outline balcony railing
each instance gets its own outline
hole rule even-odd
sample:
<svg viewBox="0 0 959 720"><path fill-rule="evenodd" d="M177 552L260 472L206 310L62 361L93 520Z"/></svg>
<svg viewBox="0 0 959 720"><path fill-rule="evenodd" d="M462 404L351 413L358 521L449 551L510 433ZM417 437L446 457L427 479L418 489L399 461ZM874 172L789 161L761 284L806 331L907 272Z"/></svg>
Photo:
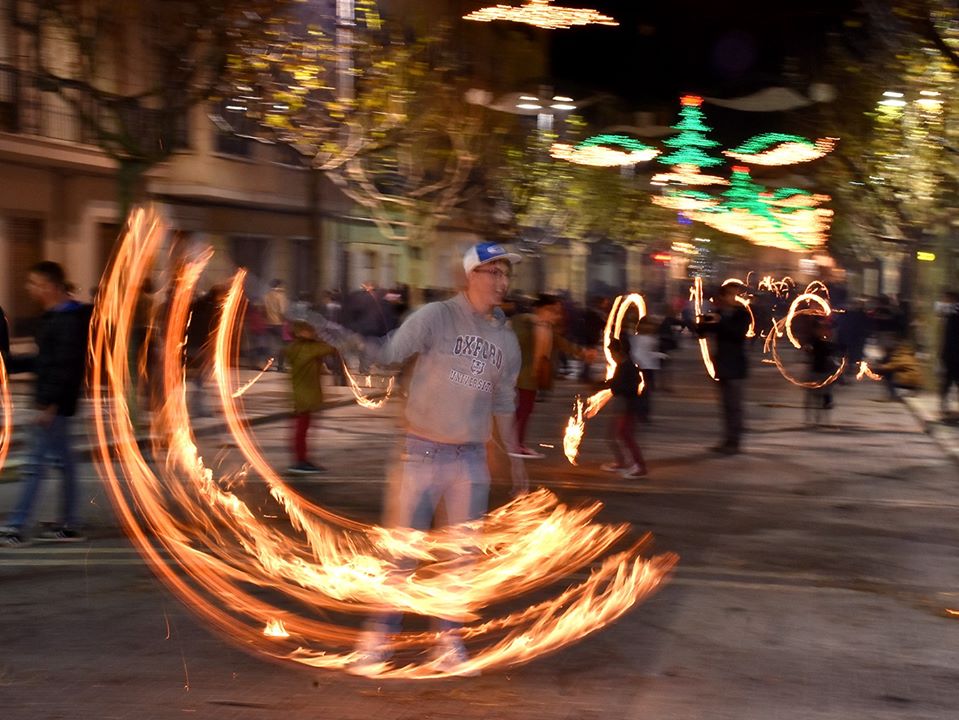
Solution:
<svg viewBox="0 0 959 720"><path fill-rule="evenodd" d="M41 90L32 83L27 75L14 67L0 64L0 131L41 137L100 147L95 127L128 133L132 145L154 142L167 145L174 149L184 149L189 147L187 115L177 118L172 131L167 129L161 112L135 105L109 113L91 100L81 100L85 116L94 119L92 123L82 122L76 110L60 93Z"/></svg>

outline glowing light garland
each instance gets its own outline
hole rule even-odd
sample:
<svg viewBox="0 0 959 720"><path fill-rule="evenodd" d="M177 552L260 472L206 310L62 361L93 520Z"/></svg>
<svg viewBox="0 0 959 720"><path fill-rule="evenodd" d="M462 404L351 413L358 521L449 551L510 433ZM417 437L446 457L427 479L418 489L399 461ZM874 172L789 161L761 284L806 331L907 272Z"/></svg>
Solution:
<svg viewBox="0 0 959 720"><path fill-rule="evenodd" d="M465 623L459 633L473 652L469 660L446 670L413 657L375 668L380 677L421 679L478 671L525 662L577 640L615 620L661 585L677 558L671 555L643 559L644 539L613 555L607 553L626 538L628 527L594 523L599 503L571 510L545 490L523 496L477 521L428 533L368 526L332 513L293 492L262 457L241 416L234 395L244 273L237 273L222 306L214 344L213 377L228 427L247 464L241 471L219 475L200 458L187 411L182 350L192 296L212 251L184 265L173 282L161 363L164 403L153 415L156 463L147 463L137 444L125 397L131 378L128 342L141 287L167 234L157 215L139 210L132 215L98 299L91 336L92 392L104 400L93 407L100 471L123 526L151 568L197 615L250 651L319 668L342 668L357 660L355 623L338 624L331 613L411 612ZM551 599L495 618L483 617L490 605L535 590L595 563L588 578ZM286 530L241 496L248 475L258 475L291 526ZM438 634L407 632L391 637L392 648L408 654L434 645ZM406 570L411 562L425 568L423 573Z"/></svg>
<svg viewBox="0 0 959 720"><path fill-rule="evenodd" d="M604 134L590 138L574 146L564 143L555 143L551 149L551 157L579 164L600 167L629 166L648 161L659 155L660 151L628 136Z"/></svg>
<svg viewBox="0 0 959 720"><path fill-rule="evenodd" d="M704 297L702 277L696 276L690 291L690 298L694 304L694 312L697 324L702 321ZM702 359L707 373L710 378L718 381L708 345L708 340L704 337L700 337L698 340Z"/></svg>
<svg viewBox="0 0 959 720"><path fill-rule="evenodd" d="M671 171L654 175L650 181L655 185L705 186L725 184L730 186L719 199L706 193L697 194L668 188L660 195L652 195L652 203L680 212L687 221L698 221L718 230L745 238L754 244L804 253L821 246L827 241L834 211L820 206L830 201L829 196L792 188L782 188L770 192L752 180L748 166L732 167L730 180L702 173L701 168L724 164L723 160L708 155L706 151L720 144L707 137L710 127L704 123L701 107L702 97L685 95L682 99L681 121L674 127L680 134L663 142L673 150L656 158L659 163L673 165ZM724 155L759 165L786 165L818 159L833 149L837 138L824 138L814 141L799 136L780 133L767 133L753 138L733 150L725 151Z"/></svg>
<svg viewBox="0 0 959 720"><path fill-rule="evenodd" d="M753 138L737 148L723 152L727 156L751 164L767 166L780 166L796 164L820 159L832 151L835 147L838 138L821 138L815 141L800 136L778 133L767 133Z"/></svg>
<svg viewBox="0 0 959 720"><path fill-rule="evenodd" d="M582 26L594 24L609 26L618 26L619 24L614 18L604 15L593 9L565 7L551 5L552 0L529 0L525 5L515 6L501 4L476 10L464 16L465 20L484 22L505 21L528 24L545 29L567 29L574 26Z"/></svg>
<svg viewBox="0 0 959 720"><path fill-rule="evenodd" d="M762 187L752 181L748 168L740 166L733 168L731 187L724 193L720 207L707 206L682 210L687 216L722 231L743 237L758 245L778 248L796 252L805 252L825 245L833 214L831 209L817 207L818 202L827 196L817 196L790 189L786 194L765 193ZM787 198L802 197L803 206L784 207ZM667 207L677 207L685 201L668 194L664 201L675 203Z"/></svg>

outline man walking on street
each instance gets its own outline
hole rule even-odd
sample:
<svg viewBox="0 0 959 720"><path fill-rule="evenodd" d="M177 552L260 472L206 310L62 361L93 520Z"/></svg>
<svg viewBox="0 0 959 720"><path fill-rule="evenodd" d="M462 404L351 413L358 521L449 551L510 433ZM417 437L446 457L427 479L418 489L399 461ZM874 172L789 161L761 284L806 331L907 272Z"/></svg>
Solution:
<svg viewBox="0 0 959 720"><path fill-rule="evenodd" d="M741 440L744 428L743 403L743 393L747 369L745 342L750 323L750 313L736 300L744 286L731 282L721 287L718 302L718 312L705 315L699 325L700 334L715 334L715 372L719 384L724 420L724 441L712 449L716 452L728 455L738 454L741 450Z"/></svg>
<svg viewBox="0 0 959 720"><path fill-rule="evenodd" d="M946 293L941 309L941 314L943 318L943 329L942 346L940 355L942 363L942 382L940 388L940 408L943 420L951 419L949 408L949 394L954 384L959 390L959 293L952 291Z"/></svg>
<svg viewBox="0 0 959 720"><path fill-rule="evenodd" d="M78 487L71 435L71 419L75 413L84 379L89 319L88 307L71 299L67 293L63 268L56 263L45 261L37 264L28 272L27 293L44 308L36 332L37 355L11 359L15 371L36 373L36 415L32 429L32 440L26 464L21 473L24 484L19 500L5 527L0 528L0 543L11 548L28 544L28 525L43 479L45 467L51 458L57 460L63 475L63 489L59 522L38 535L37 539L57 541L82 541L77 510Z"/></svg>
<svg viewBox="0 0 959 720"><path fill-rule="evenodd" d="M10 353L9 329L6 315L2 307L0 307L0 357L6 365L9 361ZM9 373L9 367L7 369Z"/></svg>

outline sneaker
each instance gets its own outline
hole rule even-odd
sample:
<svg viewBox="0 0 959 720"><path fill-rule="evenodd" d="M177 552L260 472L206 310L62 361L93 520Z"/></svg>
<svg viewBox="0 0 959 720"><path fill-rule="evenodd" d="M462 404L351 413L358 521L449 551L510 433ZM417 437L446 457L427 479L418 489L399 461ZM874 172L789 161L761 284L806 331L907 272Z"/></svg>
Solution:
<svg viewBox="0 0 959 720"><path fill-rule="evenodd" d="M392 652L387 644L384 633L377 631L366 631L362 635L355 651L356 660L345 668L351 674L362 676L375 676L385 669L387 663L392 656Z"/></svg>
<svg viewBox="0 0 959 720"><path fill-rule="evenodd" d="M617 473L621 473L629 467L618 463L605 463L600 466L601 470L605 472Z"/></svg>
<svg viewBox="0 0 959 720"><path fill-rule="evenodd" d="M621 475L624 479L638 479L644 477L648 474L647 468L643 465L635 464L622 470Z"/></svg>
<svg viewBox="0 0 959 720"><path fill-rule="evenodd" d="M14 527L10 526L0 527L0 548L15 548L26 547L30 545L30 541L25 537L21 531Z"/></svg>
<svg viewBox="0 0 959 720"><path fill-rule="evenodd" d="M460 638L455 635L443 635L440 641L431 651L431 668L443 673L463 677L476 677L481 673L475 669L458 669L471 660Z"/></svg>
<svg viewBox="0 0 959 720"><path fill-rule="evenodd" d="M522 445L516 452L507 453L511 457L527 459L541 459L545 457L543 453L530 449Z"/></svg>
<svg viewBox="0 0 959 720"><path fill-rule="evenodd" d="M302 462L291 465L287 469L287 473L291 474L302 475L313 474L317 472L317 467L308 462Z"/></svg>
<svg viewBox="0 0 959 720"><path fill-rule="evenodd" d="M308 462L300 464L307 472L314 474L323 474L328 472L328 469L326 467Z"/></svg>
<svg viewBox="0 0 959 720"><path fill-rule="evenodd" d="M59 542L63 543L76 542L81 542L87 539L80 530L67 526L50 524L41 529L35 537L35 541L46 542Z"/></svg>

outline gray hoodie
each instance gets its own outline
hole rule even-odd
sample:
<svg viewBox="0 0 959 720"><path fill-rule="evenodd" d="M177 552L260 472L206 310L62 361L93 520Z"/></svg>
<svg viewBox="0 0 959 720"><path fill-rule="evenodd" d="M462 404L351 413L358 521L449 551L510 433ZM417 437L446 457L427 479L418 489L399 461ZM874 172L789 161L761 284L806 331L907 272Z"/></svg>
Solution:
<svg viewBox="0 0 959 720"><path fill-rule="evenodd" d="M431 440L449 444L486 443L491 436L492 416L512 414L515 409L515 386L521 363L520 349L515 335L502 311L496 308L491 319L476 312L463 293L449 300L427 304L413 313L377 347L370 348L370 360L382 365L397 365L416 355L409 391L406 413L409 433Z"/></svg>

